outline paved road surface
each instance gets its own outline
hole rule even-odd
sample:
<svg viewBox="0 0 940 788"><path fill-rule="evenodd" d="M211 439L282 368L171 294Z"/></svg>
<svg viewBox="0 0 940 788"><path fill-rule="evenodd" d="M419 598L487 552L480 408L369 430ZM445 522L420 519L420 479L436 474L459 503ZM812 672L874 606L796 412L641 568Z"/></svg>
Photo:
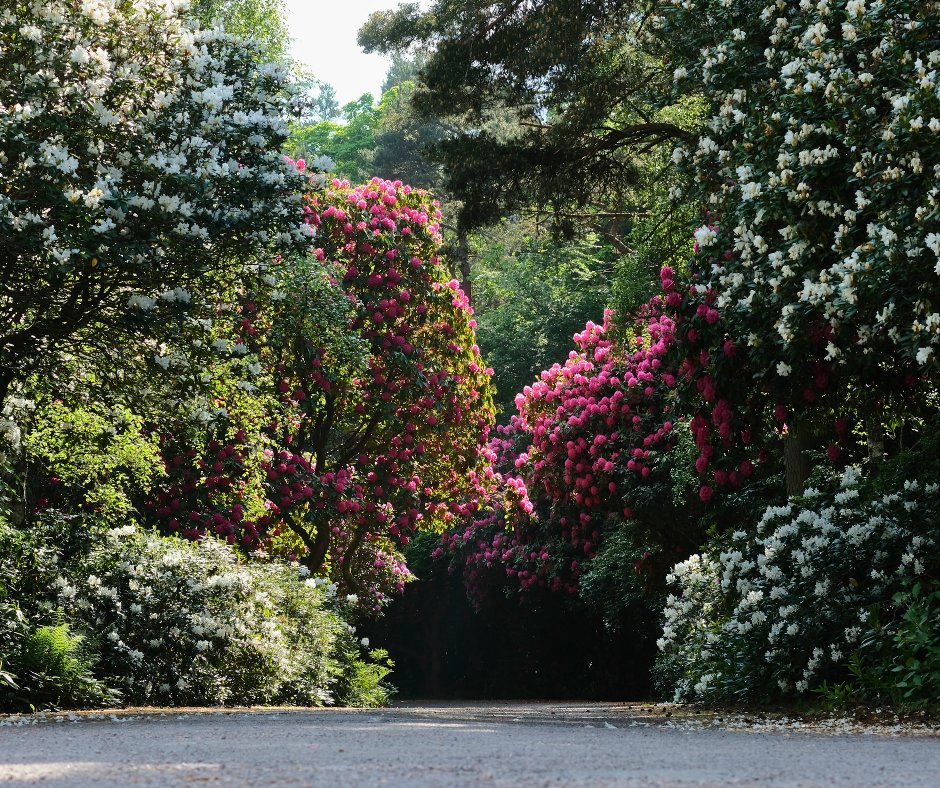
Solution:
<svg viewBox="0 0 940 788"><path fill-rule="evenodd" d="M0 719L0 788L7 785L80 786L458 786L873 786L940 786L940 737L933 735L823 732L777 726L770 730L741 723L731 730L712 723L645 715L641 708L599 704L547 704L407 704L386 710L321 710L177 713L144 713L98 718L51 717L32 725L12 718Z"/></svg>

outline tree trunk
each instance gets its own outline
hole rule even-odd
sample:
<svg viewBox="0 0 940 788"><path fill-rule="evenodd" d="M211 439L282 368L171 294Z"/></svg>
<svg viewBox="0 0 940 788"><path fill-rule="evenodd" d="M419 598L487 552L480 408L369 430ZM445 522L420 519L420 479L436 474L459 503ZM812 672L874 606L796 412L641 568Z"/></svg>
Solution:
<svg viewBox="0 0 940 788"><path fill-rule="evenodd" d="M865 420L865 425L870 459L875 460L880 459L885 454L884 431L882 427L881 419L876 415L868 415Z"/></svg>
<svg viewBox="0 0 940 788"><path fill-rule="evenodd" d="M797 422L790 425L787 433L783 440L786 486L788 496L800 495L804 491L806 481L810 474L812 467L806 452L810 445L811 431L805 423Z"/></svg>
<svg viewBox="0 0 940 788"><path fill-rule="evenodd" d="M8 368L6 369L0 368L0 411L2 409L13 381L14 376L12 370Z"/></svg>
<svg viewBox="0 0 940 788"><path fill-rule="evenodd" d="M315 574L321 570L329 545L329 528L325 523L321 523L316 526L315 535L311 536L310 532L304 527L289 512L283 512L283 519L288 526L301 540L307 549L307 555L300 560L302 564Z"/></svg>

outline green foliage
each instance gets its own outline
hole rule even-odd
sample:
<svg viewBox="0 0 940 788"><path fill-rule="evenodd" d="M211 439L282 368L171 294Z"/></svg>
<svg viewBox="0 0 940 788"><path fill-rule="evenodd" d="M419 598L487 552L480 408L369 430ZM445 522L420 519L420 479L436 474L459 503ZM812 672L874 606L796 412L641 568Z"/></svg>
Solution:
<svg viewBox="0 0 940 788"><path fill-rule="evenodd" d="M497 390L497 404L504 420L515 412L514 396L554 363L564 361L572 342L572 337L590 319L601 321L605 307L611 298L611 282L616 264L616 254L595 236L578 243L563 244L543 235L533 234L531 224L510 221L488 231L477 234L471 238L472 280L478 342L484 356L494 369L494 380Z"/></svg>
<svg viewBox="0 0 940 788"><path fill-rule="evenodd" d="M609 525L603 534L597 554L593 559L586 563L586 569L579 582L579 598L587 607L598 611L611 629L627 624L638 633L649 631L654 618L653 610L659 608L664 597L661 573L650 573L649 561L660 548L655 544L646 545L641 543L637 529L628 522L618 520Z"/></svg>
<svg viewBox="0 0 940 788"><path fill-rule="evenodd" d="M496 222L507 210L530 205L553 214L563 228L572 230L585 212L636 212L631 193L639 178L639 164L646 151L667 140L686 135L684 128L671 117L652 110L653 98L669 92L663 67L639 49L636 36L645 18L645 3L634 0L544 0L532 3L436 0L424 11L415 3L404 3L396 11L376 12L360 31L359 42L368 51L402 54L416 48L427 53L413 104L420 117L451 121L457 131L443 139L435 151L446 169L448 188L462 203L461 226L472 228Z"/></svg>
<svg viewBox="0 0 940 788"><path fill-rule="evenodd" d="M609 227L611 231L620 230L622 256L613 285L613 304L619 315L632 315L654 295L660 292L659 272L665 265L679 272L684 271L693 249L693 241L690 231L697 219L697 206L686 197L687 181L674 167L666 150L660 148L643 155L633 198L639 205L627 219L620 220L624 229ZM687 100L668 110L667 115L685 128L694 128L700 121L702 112L698 102Z"/></svg>
<svg viewBox="0 0 940 788"><path fill-rule="evenodd" d="M0 510L0 709L23 710L69 706L96 706L116 702L117 696L91 673L95 658L94 646L54 609L46 606L52 584L62 571L61 557L74 547L74 542L63 534L59 524L38 525L26 530L15 528L8 521L8 510Z"/></svg>
<svg viewBox="0 0 940 788"><path fill-rule="evenodd" d="M375 134L380 112L371 94L367 93L342 107L343 122L328 120L293 126L286 146L294 158L313 159L317 157L327 157L332 163L330 170L336 175L355 182L367 180L372 174L372 161L376 144Z"/></svg>
<svg viewBox="0 0 940 788"><path fill-rule="evenodd" d="M392 54L391 59L382 88L383 95L392 88L407 83L414 83L420 81L420 73L428 59L428 52L423 50L404 52L396 52Z"/></svg>
<svg viewBox="0 0 940 788"><path fill-rule="evenodd" d="M141 418L122 406L109 409L100 404L88 403L68 405L60 400L38 404L24 438L24 446L35 471L55 479L55 488L49 492L56 500L49 502L61 507L66 504L95 512L97 522L103 525L133 521L136 516L133 495L147 488L163 470L156 436L145 434Z"/></svg>
<svg viewBox="0 0 940 788"><path fill-rule="evenodd" d="M892 699L897 705L910 706L930 706L936 709L940 700L940 584L935 582L928 587L916 582L908 591L899 592L891 599L898 619L885 629L890 636L890 661L884 666L888 668L885 684L890 688Z"/></svg>
<svg viewBox="0 0 940 788"><path fill-rule="evenodd" d="M334 87L327 83L316 81L316 93L315 97L311 103L310 111L312 115L316 120L323 121L333 120L339 117L341 113L341 108L336 97L336 91Z"/></svg>
<svg viewBox="0 0 940 788"><path fill-rule="evenodd" d="M694 470L694 461L698 454L697 448L687 422L682 421L675 424L674 429L676 437L676 443L673 449L670 464L670 475L672 486L672 505L678 508L689 499L691 493L697 490L698 483Z"/></svg>
<svg viewBox="0 0 940 788"><path fill-rule="evenodd" d="M395 664L385 649L372 649L367 652L365 658L361 658L358 649L351 649L346 652L347 660L345 664L346 669L336 689L336 695L338 702L345 706L364 707L374 707L387 705L394 693L394 688L384 681L393 671Z"/></svg>
<svg viewBox="0 0 940 788"><path fill-rule="evenodd" d="M211 25L217 22L222 22L228 32L254 40L259 48L259 61L267 62L285 59L289 45L291 36L285 16L286 12L284 0L191 0L190 13L204 25Z"/></svg>
<svg viewBox="0 0 940 788"><path fill-rule="evenodd" d="M934 580L927 582L916 582L895 594L890 601L871 607L871 632L861 642L849 663L850 677L840 682L824 683L817 690L830 707L842 707L866 703L887 704L902 711L925 710L935 711L940 709L940 582Z"/></svg>
<svg viewBox="0 0 940 788"><path fill-rule="evenodd" d="M20 704L28 703L30 708L51 708L96 706L112 704L120 701L120 695L93 676L94 650L87 645L84 636L71 632L68 624L60 623L53 626L41 626L29 632L23 642L19 656L18 675L27 693L19 692Z"/></svg>
<svg viewBox="0 0 940 788"><path fill-rule="evenodd" d="M13 671L19 668L12 663L18 662L19 651L22 642L28 631L24 615L18 604L7 599L7 589L0 587L0 708L8 704L8 700L11 694L19 690L21 681ZM0 564L0 569L7 568ZM0 582L4 578L0 574Z"/></svg>
<svg viewBox="0 0 940 788"><path fill-rule="evenodd" d="M376 147L373 162L374 173L391 180L401 180L414 186L429 189L439 194L443 186L443 179L439 164L428 157L432 146L444 138L447 132L446 125L436 120L422 118L415 113L411 101L418 84L410 79L393 84L385 91L379 104L375 141ZM395 63L389 71L388 80L396 79Z"/></svg>

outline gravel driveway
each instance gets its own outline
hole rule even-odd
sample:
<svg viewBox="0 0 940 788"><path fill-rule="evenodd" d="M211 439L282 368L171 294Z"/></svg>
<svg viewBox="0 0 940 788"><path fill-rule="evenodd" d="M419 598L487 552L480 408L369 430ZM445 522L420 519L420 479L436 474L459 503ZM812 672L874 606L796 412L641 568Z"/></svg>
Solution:
<svg viewBox="0 0 940 788"><path fill-rule="evenodd" d="M114 714L0 718L0 785L89 786L211 785L414 786L589 786L638 785L940 786L940 738L929 728L853 728L841 721L811 728L785 721L757 722L741 717L719 721L619 704L403 704L384 710L145 711Z"/></svg>

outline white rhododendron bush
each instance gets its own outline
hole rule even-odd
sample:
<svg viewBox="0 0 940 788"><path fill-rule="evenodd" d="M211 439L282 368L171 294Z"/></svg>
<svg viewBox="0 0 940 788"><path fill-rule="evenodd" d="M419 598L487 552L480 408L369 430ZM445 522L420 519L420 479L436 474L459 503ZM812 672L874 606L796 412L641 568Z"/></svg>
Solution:
<svg viewBox="0 0 940 788"><path fill-rule="evenodd" d="M784 506L767 508L754 532L735 531L729 539L676 565L670 575L659 666L660 677L672 686L677 700L746 697L769 698L816 689L824 681L843 677L847 662L863 640L883 636L876 611L895 594L936 572L935 522L940 514L940 484L908 480L896 491L879 494L865 484L858 469L850 467L823 490L812 488Z"/></svg>
<svg viewBox="0 0 940 788"><path fill-rule="evenodd" d="M662 6L653 27L674 79L674 94L699 96L707 118L696 141L676 147L672 160L690 175L695 193L706 209L684 291L669 296L678 304L699 298L699 322L678 321L679 342L695 345L684 370L699 375L702 409L691 424L706 440L714 427L717 455L749 446L752 427L761 447L756 474L772 450L785 455L789 504L735 522L718 522L703 552L673 567L658 669L661 683L680 698L768 698L821 689L834 698L832 687L851 678L880 642L882 665L898 658L891 639L903 630L904 606L936 584L937 480L926 473L932 465L940 327L940 3L899 0L801 0L673 0ZM884 487L893 455L912 440L924 466L891 489ZM812 463L839 467L864 460L863 473L849 466L839 482L803 490ZM937 647L926 642L909 664L921 665Z"/></svg>
<svg viewBox="0 0 940 788"><path fill-rule="evenodd" d="M87 556L54 580L54 606L97 637L100 657L95 671L108 685L118 690L125 702L157 704L271 704L323 705L336 702L337 684L359 653L352 629L337 613L336 589L323 581L302 577L298 567L277 563L239 561L236 552L223 542L207 538L198 543L143 534L130 525L105 534Z"/></svg>
<svg viewBox="0 0 940 788"><path fill-rule="evenodd" d="M677 91L704 95L709 118L696 144L677 147L673 159L691 172L710 212L710 219L695 235L700 248L712 257L710 269L702 272L701 287L715 290L715 304L737 345L749 355L757 378L798 392L813 378L815 361L848 374L876 375L882 366L907 371L913 380L935 374L940 342L940 96L940 3L903 0L828 0L776 3L757 0L673 0L661 13L659 30L665 40L682 44L669 54Z"/></svg>
<svg viewBox="0 0 940 788"><path fill-rule="evenodd" d="M118 336L147 329L148 315L158 303L183 308L214 284L213 274L233 272L271 242L278 241L282 251L307 234L300 218L300 193L305 179L280 153L291 108L285 67L259 64L255 46L218 30L198 30L182 15L187 4L171 0L68 0L59 3L31 2L5 4L0 14L0 367L0 395L38 365L53 366L58 351L73 353L111 347Z"/></svg>

